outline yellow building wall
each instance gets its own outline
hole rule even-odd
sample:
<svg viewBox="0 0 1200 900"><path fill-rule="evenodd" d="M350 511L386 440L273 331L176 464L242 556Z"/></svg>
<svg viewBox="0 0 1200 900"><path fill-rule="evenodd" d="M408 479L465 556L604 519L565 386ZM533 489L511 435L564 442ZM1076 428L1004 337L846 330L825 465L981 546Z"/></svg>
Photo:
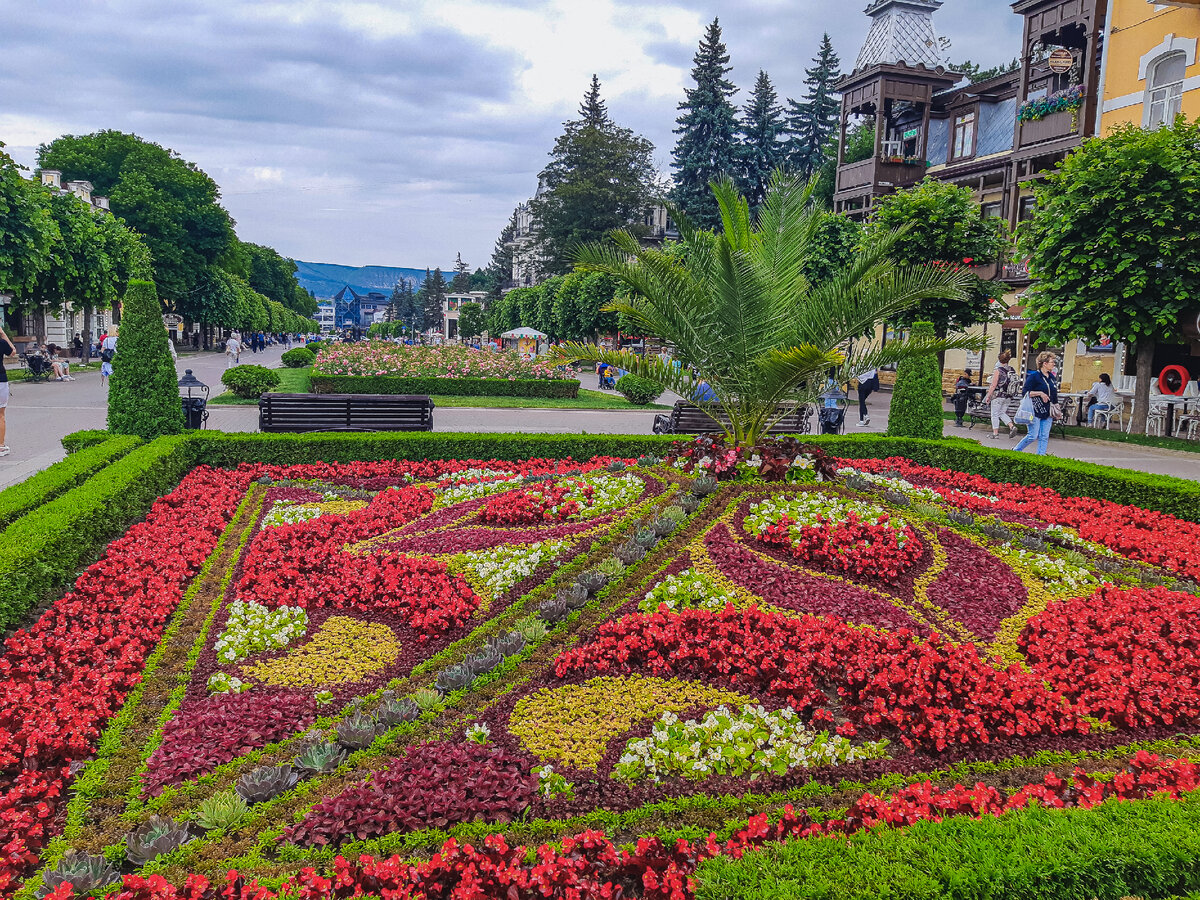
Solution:
<svg viewBox="0 0 1200 900"><path fill-rule="evenodd" d="M1190 120L1200 117L1200 17L1200 3L1149 3L1144 0L1112 0L1110 32L1106 49L1101 127L1101 135L1107 134L1114 126L1129 123L1141 126L1145 124L1146 109L1143 101L1147 96L1148 80L1153 60L1169 52L1184 51L1188 65L1183 86L1182 111Z"/></svg>

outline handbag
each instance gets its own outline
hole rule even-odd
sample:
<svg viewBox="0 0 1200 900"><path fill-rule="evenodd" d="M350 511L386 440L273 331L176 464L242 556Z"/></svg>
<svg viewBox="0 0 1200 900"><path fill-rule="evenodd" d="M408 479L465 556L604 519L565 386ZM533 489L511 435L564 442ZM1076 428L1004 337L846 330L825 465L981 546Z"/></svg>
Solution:
<svg viewBox="0 0 1200 900"><path fill-rule="evenodd" d="M1023 398L1019 407L1013 418L1016 424L1029 426L1033 423L1035 416L1034 412L1033 399L1028 393Z"/></svg>
<svg viewBox="0 0 1200 900"><path fill-rule="evenodd" d="M1034 416L1038 419L1046 419L1050 417L1050 405L1039 397L1035 397L1031 399L1031 404Z"/></svg>

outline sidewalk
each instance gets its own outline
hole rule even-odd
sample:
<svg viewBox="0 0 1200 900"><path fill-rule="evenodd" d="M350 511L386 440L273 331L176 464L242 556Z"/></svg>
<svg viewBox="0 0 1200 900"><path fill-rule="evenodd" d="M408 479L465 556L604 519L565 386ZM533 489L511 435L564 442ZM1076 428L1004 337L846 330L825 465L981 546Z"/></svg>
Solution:
<svg viewBox="0 0 1200 900"><path fill-rule="evenodd" d="M29 384L14 381L7 417L11 455L0 459L0 488L15 484L64 457L60 441L68 432L105 427L107 392L100 384L98 372L83 372L72 382ZM573 433L650 435L655 411L462 408L441 408L434 413L437 432ZM1050 455L1200 481L1200 453L1196 454L1076 438L1065 440L1055 437L1050 444ZM182 354L176 367L180 376L187 369L211 388L211 397L223 391L219 378L227 364L223 353ZM210 406L209 429L235 432L258 430L256 406ZM881 433L886 430L891 393L876 393L869 399L870 427L859 429L856 403L849 408L846 433ZM1016 442L1004 438L993 442L988 428L960 429L947 421L945 435L978 440L984 445L1008 449ZM276 367L284 348L273 346L258 354L243 353L241 362Z"/></svg>

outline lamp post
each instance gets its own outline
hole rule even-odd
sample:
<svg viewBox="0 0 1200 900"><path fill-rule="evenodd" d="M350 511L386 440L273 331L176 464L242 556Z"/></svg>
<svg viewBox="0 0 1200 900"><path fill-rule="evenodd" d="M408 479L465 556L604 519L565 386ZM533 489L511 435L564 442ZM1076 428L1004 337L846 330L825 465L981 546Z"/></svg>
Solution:
<svg viewBox="0 0 1200 900"><path fill-rule="evenodd" d="M208 386L196 378L191 369L186 369L184 374L178 381L185 420L185 427L189 429L199 429L203 428L208 417L208 413L206 408L210 390Z"/></svg>

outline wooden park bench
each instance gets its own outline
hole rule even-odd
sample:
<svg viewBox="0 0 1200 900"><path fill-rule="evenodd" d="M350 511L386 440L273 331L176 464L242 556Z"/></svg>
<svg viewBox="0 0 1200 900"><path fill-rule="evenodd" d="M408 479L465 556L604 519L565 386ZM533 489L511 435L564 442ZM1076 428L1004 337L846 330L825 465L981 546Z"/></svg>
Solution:
<svg viewBox="0 0 1200 900"><path fill-rule="evenodd" d="M259 398L259 427L262 432L375 431L432 431L434 404L430 397L422 395L325 394L300 394L264 393Z"/></svg>
<svg viewBox="0 0 1200 900"><path fill-rule="evenodd" d="M655 434L700 434L722 431L729 420L720 412L722 421L718 421L705 411L687 401L679 400L675 404L670 414L656 415L653 430ZM780 407L776 413L783 416L768 432L773 435L792 434L808 434L812 415L812 407L803 405Z"/></svg>

